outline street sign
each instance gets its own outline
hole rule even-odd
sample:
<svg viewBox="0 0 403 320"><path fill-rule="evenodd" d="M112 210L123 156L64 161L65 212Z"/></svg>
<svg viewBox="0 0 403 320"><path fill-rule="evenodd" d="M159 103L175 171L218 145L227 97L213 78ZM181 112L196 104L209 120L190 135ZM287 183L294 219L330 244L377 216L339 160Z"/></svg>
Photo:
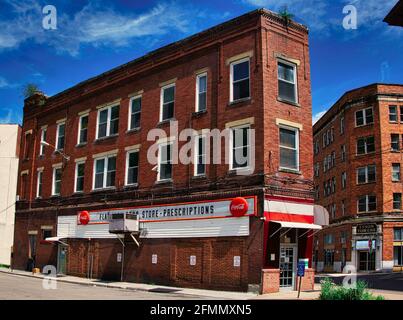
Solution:
<svg viewBox="0 0 403 320"><path fill-rule="evenodd" d="M297 276L302 277L304 277L305 271L305 261L298 261L297 268Z"/></svg>

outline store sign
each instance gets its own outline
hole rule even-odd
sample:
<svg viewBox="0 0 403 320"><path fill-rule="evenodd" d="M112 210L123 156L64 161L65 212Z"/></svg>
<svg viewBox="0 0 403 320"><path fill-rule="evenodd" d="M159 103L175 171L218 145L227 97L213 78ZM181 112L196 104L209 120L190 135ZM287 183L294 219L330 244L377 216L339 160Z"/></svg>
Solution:
<svg viewBox="0 0 403 320"><path fill-rule="evenodd" d="M112 214L123 213L130 213L138 215L140 222L152 222L169 221L190 220L220 218L230 217L247 216L256 214L256 197L252 197L218 200L207 202L199 202L176 204L168 204L164 205L140 207L116 209L112 209L92 211L83 211L79 213L78 220L78 224L86 224L81 222L80 216L83 212L87 212L89 216L88 224L106 224L110 221ZM234 203L234 199L243 199L242 201L238 200Z"/></svg>
<svg viewBox="0 0 403 320"><path fill-rule="evenodd" d="M357 225L356 230L356 234L376 234L377 232L377 225L373 223L369 223L371 224L363 224Z"/></svg>

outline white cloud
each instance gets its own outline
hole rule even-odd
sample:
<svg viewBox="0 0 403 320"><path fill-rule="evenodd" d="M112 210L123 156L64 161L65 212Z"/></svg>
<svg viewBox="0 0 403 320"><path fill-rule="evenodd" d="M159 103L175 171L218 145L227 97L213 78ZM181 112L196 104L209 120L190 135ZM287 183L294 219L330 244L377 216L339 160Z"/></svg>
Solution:
<svg viewBox="0 0 403 320"><path fill-rule="evenodd" d="M2 77L0 77L0 88L3 88L8 86L8 84L7 80Z"/></svg>
<svg viewBox="0 0 403 320"><path fill-rule="evenodd" d="M326 110L322 111L321 111L313 115L312 120L312 124L314 124L328 111Z"/></svg>
<svg viewBox="0 0 403 320"><path fill-rule="evenodd" d="M7 111L7 112L4 116L0 116L0 124L7 124L12 123L13 115L13 111L10 109L2 109Z"/></svg>
<svg viewBox="0 0 403 320"><path fill-rule="evenodd" d="M91 2L72 16L59 12L57 18L57 30L43 30L42 25L43 16L40 5L33 1L28 1L23 4L14 0L7 0L8 4L12 7L15 14L12 21L0 21L0 49L13 49L25 42L30 41L40 44L46 44L54 48L59 52L66 52L72 55L77 55L83 45L118 47L128 46L135 40L149 42L146 38L159 37L168 34L185 34L194 31L195 25L194 17L198 14L197 9L184 5L179 5L174 2L161 3L144 13L136 15L129 12L121 13L109 7L101 7L98 2Z"/></svg>

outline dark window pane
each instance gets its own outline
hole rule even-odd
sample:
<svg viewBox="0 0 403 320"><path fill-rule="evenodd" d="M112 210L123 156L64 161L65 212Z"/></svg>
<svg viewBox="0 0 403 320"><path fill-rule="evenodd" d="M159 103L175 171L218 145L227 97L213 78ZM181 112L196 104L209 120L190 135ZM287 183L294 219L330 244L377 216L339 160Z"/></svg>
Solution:
<svg viewBox="0 0 403 320"><path fill-rule="evenodd" d="M165 120L173 118L174 114L174 102L170 102L172 103L167 103L163 105L163 111L162 120Z"/></svg>
<svg viewBox="0 0 403 320"><path fill-rule="evenodd" d="M376 197L374 196L368 196L368 211L375 211L376 209Z"/></svg>
<svg viewBox="0 0 403 320"><path fill-rule="evenodd" d="M98 138L105 137L107 132L107 123L102 123L104 124L99 124L98 131Z"/></svg>
<svg viewBox="0 0 403 320"><path fill-rule="evenodd" d="M138 177L138 168L136 167L132 167L134 168L129 168L128 173L128 184L133 184L137 183Z"/></svg>
<svg viewBox="0 0 403 320"><path fill-rule="evenodd" d="M206 92L202 92L204 93L199 93L198 100L198 111L201 111L206 110Z"/></svg>
<svg viewBox="0 0 403 320"><path fill-rule="evenodd" d="M359 199L358 207L358 211L361 212L365 212L366 210L366 197L363 197Z"/></svg>
<svg viewBox="0 0 403 320"><path fill-rule="evenodd" d="M356 112L356 125L359 126L364 124L364 117L363 110L361 110Z"/></svg>
<svg viewBox="0 0 403 320"><path fill-rule="evenodd" d="M246 61L241 63L235 64L233 66L233 81L236 81L241 80L247 78L249 78L249 61Z"/></svg>
<svg viewBox="0 0 403 320"><path fill-rule="evenodd" d="M285 129L281 128L283 129L280 129L280 145L283 146L291 148L295 148L296 146L296 131Z"/></svg>
<svg viewBox="0 0 403 320"><path fill-rule="evenodd" d="M234 83L233 86L233 100L237 100L245 98L247 98L250 96L249 87L249 79L247 79Z"/></svg>
<svg viewBox="0 0 403 320"><path fill-rule="evenodd" d="M103 172L101 173L97 173L95 177L95 189L103 188L103 179L104 175Z"/></svg>
<svg viewBox="0 0 403 320"><path fill-rule="evenodd" d="M297 164L297 155L295 150L281 148L280 153L280 166L284 168L297 169L298 169Z"/></svg>
<svg viewBox="0 0 403 320"><path fill-rule="evenodd" d="M370 109L366 109L366 124L374 123L373 122L373 112L371 108Z"/></svg>
<svg viewBox="0 0 403 320"><path fill-rule="evenodd" d="M280 80L278 81L279 89L279 97L284 100L292 102L296 102L295 88L295 84L290 83Z"/></svg>
<svg viewBox="0 0 403 320"><path fill-rule="evenodd" d="M358 179L358 183L365 183L366 181L366 177L365 170L366 172L365 168L359 168L357 171Z"/></svg>
<svg viewBox="0 0 403 320"><path fill-rule="evenodd" d="M376 179L376 166L368 166L368 182L374 182Z"/></svg>
<svg viewBox="0 0 403 320"><path fill-rule="evenodd" d="M138 166L138 157L139 153L138 152L134 152L129 154L129 167L133 167Z"/></svg>
<svg viewBox="0 0 403 320"><path fill-rule="evenodd" d="M291 82L294 82L294 68L291 66L280 62L279 64L278 62L278 78L284 80Z"/></svg>
<svg viewBox="0 0 403 320"><path fill-rule="evenodd" d="M142 102L141 98L137 98L132 100L132 107L131 112L133 113L141 111L141 100Z"/></svg>

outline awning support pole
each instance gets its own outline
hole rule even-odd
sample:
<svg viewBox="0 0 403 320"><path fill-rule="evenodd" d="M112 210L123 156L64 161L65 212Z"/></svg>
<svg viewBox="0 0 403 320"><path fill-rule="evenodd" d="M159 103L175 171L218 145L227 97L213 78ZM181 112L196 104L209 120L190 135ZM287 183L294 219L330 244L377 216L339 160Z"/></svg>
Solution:
<svg viewBox="0 0 403 320"><path fill-rule="evenodd" d="M132 233L130 233L130 235L133 240L137 245L139 248L140 246L140 245L136 238L134 237Z"/></svg>
<svg viewBox="0 0 403 320"><path fill-rule="evenodd" d="M280 235L280 237L281 237L288 233L292 228L288 228L285 232Z"/></svg>
<svg viewBox="0 0 403 320"><path fill-rule="evenodd" d="M299 236L298 238L300 238L311 231L313 229L307 229L307 231L300 235Z"/></svg>
<svg viewBox="0 0 403 320"><path fill-rule="evenodd" d="M309 234L308 238L313 236L317 233L323 229L320 229L315 231L310 235Z"/></svg>
<svg viewBox="0 0 403 320"><path fill-rule="evenodd" d="M274 232L274 233L270 235L270 239L271 238L282 229L280 225L280 228Z"/></svg>

